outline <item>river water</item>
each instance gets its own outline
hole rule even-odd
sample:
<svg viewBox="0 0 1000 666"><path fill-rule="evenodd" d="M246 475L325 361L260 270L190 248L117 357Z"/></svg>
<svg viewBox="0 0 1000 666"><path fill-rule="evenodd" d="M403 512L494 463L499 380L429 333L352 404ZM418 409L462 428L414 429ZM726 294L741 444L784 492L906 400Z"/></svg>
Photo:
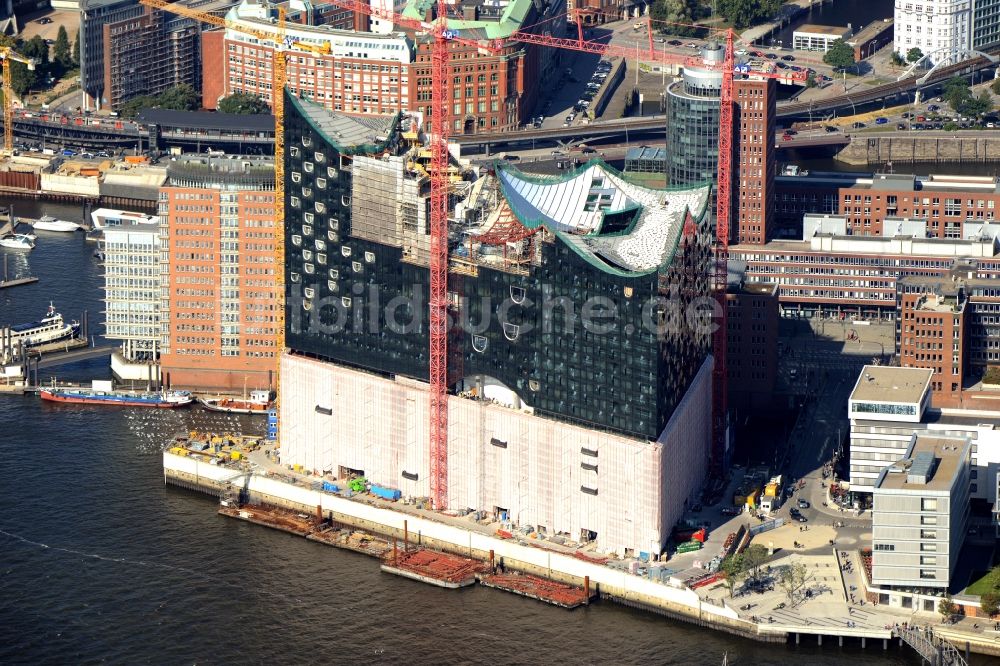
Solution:
<svg viewBox="0 0 1000 666"><path fill-rule="evenodd" d="M856 33L873 21L880 21L885 18L892 18L894 4L893 0L834 0L813 7L807 12L798 16L791 24L773 35L776 44L780 41L783 46L791 47L793 40L793 31L803 24L814 24L834 26L851 26Z"/></svg>
<svg viewBox="0 0 1000 666"><path fill-rule="evenodd" d="M462 664L719 664L726 652L731 664L918 664L909 651L850 648L759 644L606 603L570 612L493 590L447 591L381 573L372 559L216 515L212 498L163 486L159 453L167 437L193 428L255 432L262 423L202 411L164 412L41 403L36 397L0 397L0 664L309 664L313 663ZM38 246L21 265L42 280L37 284L0 292L0 324L36 318L51 298L66 317L89 309L93 321L100 319L100 274L92 249L80 236L39 233ZM92 361L59 370L60 377L83 379L107 376L106 361ZM78 207L46 205L45 212L67 219L81 219ZM26 216L40 215L37 205L21 203L16 212Z"/></svg>

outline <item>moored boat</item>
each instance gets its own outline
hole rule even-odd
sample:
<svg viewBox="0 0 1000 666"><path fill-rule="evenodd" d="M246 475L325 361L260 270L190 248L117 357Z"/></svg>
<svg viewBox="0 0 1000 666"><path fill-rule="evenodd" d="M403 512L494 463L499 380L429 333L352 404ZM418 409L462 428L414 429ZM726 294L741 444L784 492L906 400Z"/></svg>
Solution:
<svg viewBox="0 0 1000 666"><path fill-rule="evenodd" d="M266 413L271 403L271 395L269 391L263 390L255 390L250 392L249 397L237 398L230 397L198 398L198 402L207 409L218 412L244 414Z"/></svg>
<svg viewBox="0 0 1000 666"><path fill-rule="evenodd" d="M35 237L29 234L11 234L0 238L0 247L18 250L27 250L29 251L35 247Z"/></svg>
<svg viewBox="0 0 1000 666"><path fill-rule="evenodd" d="M78 388L68 389L44 388L39 390L40 397L45 401L66 403L140 407L169 408L177 408L191 404L193 399L188 391L182 391L147 392L116 390L106 391L93 388Z"/></svg>
<svg viewBox="0 0 1000 666"><path fill-rule="evenodd" d="M75 222L60 220L50 216L44 216L33 223L33 229L38 230L56 232L74 232L82 228L83 226Z"/></svg>
<svg viewBox="0 0 1000 666"><path fill-rule="evenodd" d="M67 324L61 315L55 309L51 301L47 313L41 320L33 322L17 324L10 327L12 343L19 343L27 347L35 346L72 337L79 331L79 325L76 321Z"/></svg>

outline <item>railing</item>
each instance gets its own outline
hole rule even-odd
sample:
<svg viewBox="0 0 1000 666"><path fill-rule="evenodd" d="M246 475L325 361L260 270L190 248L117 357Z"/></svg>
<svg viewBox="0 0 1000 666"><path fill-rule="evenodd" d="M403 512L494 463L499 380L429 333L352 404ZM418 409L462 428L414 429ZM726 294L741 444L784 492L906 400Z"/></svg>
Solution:
<svg viewBox="0 0 1000 666"><path fill-rule="evenodd" d="M948 641L935 635L930 627L919 629L899 626L893 628L893 634L905 642L919 654L923 660L934 666L967 666L967 663L959 651Z"/></svg>

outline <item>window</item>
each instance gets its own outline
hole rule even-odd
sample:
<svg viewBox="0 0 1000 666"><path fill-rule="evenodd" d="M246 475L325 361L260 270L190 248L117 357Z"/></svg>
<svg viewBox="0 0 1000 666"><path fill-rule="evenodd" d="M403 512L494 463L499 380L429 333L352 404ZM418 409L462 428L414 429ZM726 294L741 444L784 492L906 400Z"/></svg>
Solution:
<svg viewBox="0 0 1000 666"><path fill-rule="evenodd" d="M920 556L920 565L931 566L936 566L936 556Z"/></svg>
<svg viewBox="0 0 1000 666"><path fill-rule="evenodd" d="M365 261L368 263L374 263L375 259L375 256L373 252L366 251L364 255Z"/></svg>
<svg viewBox="0 0 1000 666"><path fill-rule="evenodd" d="M353 262L352 263L352 270L356 273L358 273L362 271L363 267L362 263L360 262L355 261Z"/></svg>
<svg viewBox="0 0 1000 666"><path fill-rule="evenodd" d="M341 248L341 252L343 257L350 257L351 255L351 248L348 246L342 246Z"/></svg>
<svg viewBox="0 0 1000 666"><path fill-rule="evenodd" d="M479 335L472 335L472 343L473 349L477 352L481 353L485 351L488 345L488 340L485 336Z"/></svg>
<svg viewBox="0 0 1000 666"><path fill-rule="evenodd" d="M894 544L874 544L874 550L879 551L894 551Z"/></svg>
<svg viewBox="0 0 1000 666"><path fill-rule="evenodd" d="M937 539L937 535L936 530L924 530L922 529L920 533L920 538L923 539L932 540Z"/></svg>
<svg viewBox="0 0 1000 666"><path fill-rule="evenodd" d="M937 498L921 498L921 511L937 511L938 507Z"/></svg>
<svg viewBox="0 0 1000 666"><path fill-rule="evenodd" d="M342 302L342 306L346 308L350 308L351 306L351 298L349 297L342 297L341 302Z"/></svg>
<svg viewBox="0 0 1000 666"><path fill-rule="evenodd" d="M927 580L932 580L936 579L936 573L932 570L928 570L920 569L920 578Z"/></svg>
<svg viewBox="0 0 1000 666"><path fill-rule="evenodd" d="M921 543L920 546L920 551L925 552L937 552L937 544L933 543Z"/></svg>
<svg viewBox="0 0 1000 666"><path fill-rule="evenodd" d="M517 339L519 332L519 326L514 324L504 322L503 325L503 331L504 335L508 340L513 341Z"/></svg>
<svg viewBox="0 0 1000 666"><path fill-rule="evenodd" d="M920 525L937 525L938 519L937 521L937 516L921 516Z"/></svg>

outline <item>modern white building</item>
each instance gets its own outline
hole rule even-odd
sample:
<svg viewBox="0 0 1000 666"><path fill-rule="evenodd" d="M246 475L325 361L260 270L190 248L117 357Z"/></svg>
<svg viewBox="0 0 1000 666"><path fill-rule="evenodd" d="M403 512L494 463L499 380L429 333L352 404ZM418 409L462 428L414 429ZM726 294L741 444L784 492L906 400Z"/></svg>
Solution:
<svg viewBox="0 0 1000 666"><path fill-rule="evenodd" d="M851 28L846 26L829 26L813 24L805 24L793 31L793 49L801 50L821 51L825 53L836 40L841 39L845 40L851 36L852 32Z"/></svg>
<svg viewBox="0 0 1000 666"><path fill-rule="evenodd" d="M894 8L894 50L904 58L912 48L918 48L933 64L954 50L972 48L973 8L976 0L896 0Z"/></svg>
<svg viewBox="0 0 1000 666"><path fill-rule="evenodd" d="M122 341L121 352L113 358L113 368L120 378L158 380L157 363L160 322L160 231L158 225L129 223L105 228L102 246L104 255L106 322L105 336L109 339Z"/></svg>
<svg viewBox="0 0 1000 666"><path fill-rule="evenodd" d="M531 525L542 534L580 542L596 541L599 552L660 554L675 524L698 493L707 470L707 455L711 434L711 364L707 360L657 440L648 441L535 416L527 406L517 409L494 402L449 396L448 489L450 506L486 511L520 526ZM378 483L392 483L407 497L427 497L430 493L429 479L422 473L429 455L428 385L398 376L392 379L286 353L282 358L282 463L341 478L353 472Z"/></svg>
<svg viewBox="0 0 1000 666"><path fill-rule="evenodd" d="M969 515L969 493L972 445L967 437L946 437L928 434L914 434L910 439L904 457L883 470L876 481L873 496L873 547L872 582L876 585L910 591L914 588L948 590L967 530Z"/></svg>

